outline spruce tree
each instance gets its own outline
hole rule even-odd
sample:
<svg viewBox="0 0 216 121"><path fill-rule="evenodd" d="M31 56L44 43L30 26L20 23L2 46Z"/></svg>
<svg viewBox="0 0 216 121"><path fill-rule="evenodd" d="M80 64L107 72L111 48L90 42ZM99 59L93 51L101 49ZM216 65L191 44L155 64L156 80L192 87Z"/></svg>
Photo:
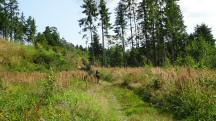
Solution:
<svg viewBox="0 0 216 121"><path fill-rule="evenodd" d="M5 8L7 15L8 19L7 17L8 21L8 31L10 38L11 42L14 38L14 35L13 37L15 28L15 21L16 23L15 18L19 13L18 12L18 4L17 0L6 0L5 3Z"/></svg>
<svg viewBox="0 0 216 121"><path fill-rule="evenodd" d="M111 27L110 18L109 14L111 13L108 12L108 8L107 8L105 0L100 0L99 7L99 11L101 24L102 36L103 53L103 66L107 65L106 64L106 57L105 52L106 54L105 49L106 51L105 46L105 36L108 37L108 31Z"/></svg>
<svg viewBox="0 0 216 121"><path fill-rule="evenodd" d="M95 31L96 33L96 28L95 23L97 19L98 14L97 7L95 0L83 0L84 3L83 4L81 7L83 9L84 9L82 13L85 15L85 18L80 19L79 21L79 25L84 28L82 30L85 32L89 31L90 33L91 43L93 43L93 35ZM93 55L92 64L94 64L95 58L95 57L93 54L92 57ZM94 49L92 49L93 52L92 53L94 54ZM86 36L86 35L87 34L83 35Z"/></svg>
<svg viewBox="0 0 216 121"><path fill-rule="evenodd" d="M29 42L35 44L34 41L36 32L36 28L35 21L31 16L27 19L27 20L26 24L27 22L26 26L26 30L27 42Z"/></svg>
<svg viewBox="0 0 216 121"><path fill-rule="evenodd" d="M197 25L195 28L195 32L193 34L194 37L197 38L202 37L205 41L211 45L215 46L215 40L213 36L211 28L210 28L205 24L200 24L202 25Z"/></svg>
<svg viewBox="0 0 216 121"><path fill-rule="evenodd" d="M117 8L116 9L116 13L115 28L115 32L117 35L117 37L121 39L122 43L122 48L123 56L124 66L126 66L126 62L125 49L125 37L127 22L126 18L125 9L126 8L124 4L120 1L118 4Z"/></svg>
<svg viewBox="0 0 216 121"><path fill-rule="evenodd" d="M181 10L180 11L180 7L177 3L178 0L166 0L165 13L166 18L165 25L166 31L166 38L168 39L170 46L169 44L169 48L170 52L169 52L171 56L171 60L172 64L174 64L178 56L181 56L179 55L178 55L181 48L185 46L184 43L185 27Z"/></svg>

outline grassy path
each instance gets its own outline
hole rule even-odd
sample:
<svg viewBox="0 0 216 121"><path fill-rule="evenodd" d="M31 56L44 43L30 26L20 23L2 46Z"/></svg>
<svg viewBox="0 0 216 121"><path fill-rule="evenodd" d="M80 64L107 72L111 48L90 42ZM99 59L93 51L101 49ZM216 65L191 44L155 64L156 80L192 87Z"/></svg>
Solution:
<svg viewBox="0 0 216 121"><path fill-rule="evenodd" d="M101 82L101 85L92 85L89 89L88 91L91 95L96 97L100 103L101 107L103 107L103 110L114 119L120 121L173 121L172 117L169 115L160 113L159 111L144 102L136 95L130 90L114 86L112 84L105 82Z"/></svg>
<svg viewBox="0 0 216 121"><path fill-rule="evenodd" d="M111 83L103 82L99 85L94 83L89 83L87 87L84 81L77 80L73 80L70 87L56 90L54 94L47 99L47 102L42 105L36 109L40 100L41 91L42 89L41 84L45 82L26 84L28 83L13 83L6 86L6 89L0 91L0 121L13 120L15 119L19 121L39 119L49 121L59 121L57 120L66 121L72 120L75 121L172 121L172 117L169 115L163 114L154 108L144 102L136 95L130 90L124 89L120 87L112 85Z"/></svg>

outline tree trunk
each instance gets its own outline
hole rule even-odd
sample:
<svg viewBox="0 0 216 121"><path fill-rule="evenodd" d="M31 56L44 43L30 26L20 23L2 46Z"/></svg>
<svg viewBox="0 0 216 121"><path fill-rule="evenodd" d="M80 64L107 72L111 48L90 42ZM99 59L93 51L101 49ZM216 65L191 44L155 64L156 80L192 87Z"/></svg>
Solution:
<svg viewBox="0 0 216 121"><path fill-rule="evenodd" d="M133 31L132 22L132 18L131 5L129 7L129 12L130 26L131 38L132 46L132 50L134 48L134 44L133 35Z"/></svg>
<svg viewBox="0 0 216 121"><path fill-rule="evenodd" d="M104 31L104 25L102 20L101 24L102 22L101 30L102 28L102 41L103 51L102 49L103 53L102 51L103 55L103 60L102 65L105 66L106 65L105 54L105 44L104 40L105 42Z"/></svg>
<svg viewBox="0 0 216 121"><path fill-rule="evenodd" d="M92 57L93 55L92 60L92 65L96 64L95 63L95 59L94 50L94 46L93 37L92 28L92 24L90 24L90 32L91 38L92 52Z"/></svg>
<svg viewBox="0 0 216 121"><path fill-rule="evenodd" d="M133 10L133 17L134 25L135 29L134 27L135 36L136 44L136 48L139 48L139 45L137 35L137 27L136 18L135 7Z"/></svg>
<svg viewBox="0 0 216 121"><path fill-rule="evenodd" d="M126 67L126 63L125 52L125 46L124 33L124 32L122 28L122 40L123 54L123 63L124 67Z"/></svg>

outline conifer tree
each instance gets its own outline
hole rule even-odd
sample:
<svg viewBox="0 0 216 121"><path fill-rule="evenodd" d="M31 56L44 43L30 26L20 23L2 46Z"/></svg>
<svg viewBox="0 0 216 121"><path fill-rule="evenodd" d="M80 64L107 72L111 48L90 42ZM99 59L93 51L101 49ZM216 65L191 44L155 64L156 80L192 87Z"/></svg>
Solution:
<svg viewBox="0 0 216 121"><path fill-rule="evenodd" d="M31 43L35 44L34 41L35 43L34 39L35 40L36 29L35 20L30 16L27 20L26 24L27 22L26 26L26 30L27 42L31 42Z"/></svg>
<svg viewBox="0 0 216 121"><path fill-rule="evenodd" d="M84 28L82 30L85 32L89 31L90 33L91 43L93 43L93 35L95 31L96 33L96 28L95 23L97 19L98 14L97 7L95 0L83 0L84 3L83 4L81 7L83 9L84 9L82 13L85 15L85 18L80 19L79 21L79 25ZM93 55L92 64L94 64L95 58L93 54L92 57ZM92 53L94 54L94 49L92 49L93 52ZM86 36L86 35L87 34L83 35Z"/></svg>
<svg viewBox="0 0 216 121"><path fill-rule="evenodd" d="M181 48L184 48L181 46L184 46L184 40L185 31L185 27L182 14L180 8L180 7L177 3L178 0L166 0L165 13L166 18L165 25L166 30L165 30L167 34L166 37L168 40L170 44L169 46L170 50L171 60L172 64L174 64L178 56L181 56L179 55L178 55Z"/></svg>
<svg viewBox="0 0 216 121"><path fill-rule="evenodd" d="M122 43L122 48L123 56L124 66L126 66L126 62L125 47L125 36L126 28L127 24L125 11L126 7L125 6L122 2L121 0L118 4L118 5L116 9L116 13L115 28L115 32L117 35L117 37L121 39Z"/></svg>
<svg viewBox="0 0 216 121"><path fill-rule="evenodd" d="M108 31L111 27L110 18L109 14L111 13L108 12L108 8L107 8L105 0L100 0L99 6L99 10L101 25L102 34L102 38L103 54L103 66L107 65L106 64L106 57L105 52L106 54L105 49L106 51L105 46L105 37L108 37Z"/></svg>

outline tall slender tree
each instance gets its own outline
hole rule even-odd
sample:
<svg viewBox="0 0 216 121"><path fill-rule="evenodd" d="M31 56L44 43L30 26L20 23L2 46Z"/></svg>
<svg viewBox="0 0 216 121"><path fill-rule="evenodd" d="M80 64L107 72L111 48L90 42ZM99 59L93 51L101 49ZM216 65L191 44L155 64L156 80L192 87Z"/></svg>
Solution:
<svg viewBox="0 0 216 121"><path fill-rule="evenodd" d="M6 0L5 3L5 10L7 11L7 15L9 24L8 23L9 30L8 30L11 42L14 38L14 35L13 37L15 28L15 21L16 23L15 19L18 14L19 14L18 11L18 4L17 0Z"/></svg>
<svg viewBox="0 0 216 121"><path fill-rule="evenodd" d="M142 0L139 4L137 12L138 12L138 14L137 18L139 22L140 30L141 30L139 35L141 36L138 38L142 39L141 46L142 44L142 50L141 54L143 54L147 59L147 63L150 64L151 53L151 49L152 51L150 44L151 46L150 39L150 27L151 29L150 23L150 19L149 21L150 17L149 14L150 4L151 0Z"/></svg>
<svg viewBox="0 0 216 121"><path fill-rule="evenodd" d="M170 44L169 48L170 48L171 52L170 50L171 60L172 64L174 64L176 60L179 53L178 51L182 48L182 44L184 47L184 36L186 32L185 33L185 28L186 28L184 24L183 17L181 12L180 7L177 3L178 0L166 0L165 13L166 18L165 25L166 30L165 30L167 34L166 37L168 40Z"/></svg>
<svg viewBox="0 0 216 121"><path fill-rule="evenodd" d="M36 29L35 20L30 16L27 20L26 24L27 22L26 26L26 30L27 42L31 42L31 43L35 44L34 41L35 43L34 39L35 40Z"/></svg>
<svg viewBox="0 0 216 121"><path fill-rule="evenodd" d="M110 18L109 14L111 13L108 12L108 8L107 8L105 0L100 0L99 6L99 10L101 25L102 34L102 38L103 54L103 66L107 65L106 64L106 57L105 52L106 54L105 49L106 51L105 46L105 37L108 37L108 31L111 27Z"/></svg>
<svg viewBox="0 0 216 121"><path fill-rule="evenodd" d="M130 32L130 36L128 40L131 42L131 48L133 49L135 44L134 43L134 37L136 30L136 22L135 24L136 15L135 10L136 4L135 0L121 0L123 4L124 4L126 8L125 9L126 15L129 20Z"/></svg>
<svg viewBox="0 0 216 121"><path fill-rule="evenodd" d="M121 0L118 4L118 5L116 9L116 13L115 28L115 32L117 35L117 37L121 39L122 43L122 47L123 57L124 64L126 67L126 62L125 47L125 35L127 23L125 11L126 7L125 6L122 2Z"/></svg>
<svg viewBox="0 0 216 121"><path fill-rule="evenodd" d="M84 4L83 2L83 5L80 7L84 9L82 13L85 15L85 16L86 17L79 20L79 25L82 27L84 28L82 29L84 32L89 31L90 33L91 43L93 43L93 34L96 30L96 26L95 23L97 19L98 15L97 6L95 0L83 0ZM92 51L93 55L92 54L93 58L92 56L93 60L92 58L92 63L93 65L95 61L94 50L95 49L92 49L93 53ZM87 34L83 35L86 36L86 35Z"/></svg>

